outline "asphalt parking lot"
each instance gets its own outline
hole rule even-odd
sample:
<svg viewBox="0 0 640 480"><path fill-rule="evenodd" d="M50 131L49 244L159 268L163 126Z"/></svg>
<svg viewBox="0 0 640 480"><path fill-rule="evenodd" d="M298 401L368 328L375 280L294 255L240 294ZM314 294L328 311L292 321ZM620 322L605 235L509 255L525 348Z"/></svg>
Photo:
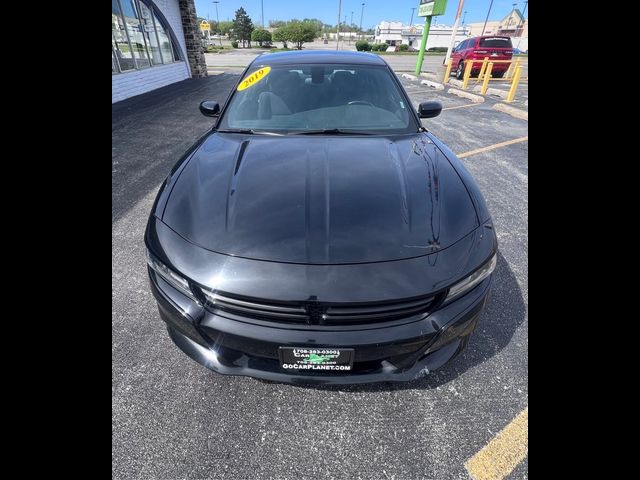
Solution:
<svg viewBox="0 0 640 480"><path fill-rule="evenodd" d="M527 122L491 108L498 102L490 97L480 104L406 80L402 80L414 103L436 98L445 106L441 116L422 122L457 153L479 183L492 213L500 247L491 300L465 353L428 377L406 384L385 384L344 387L305 387L268 383L248 378L220 376L193 362L173 345L164 328L147 283L143 238L145 224L158 188L182 152L213 123L198 112L198 103L205 99L225 100L239 76L227 73L202 79L192 79L112 105L112 479L297 479L301 478L354 479L477 479L465 465L528 407L527 271L528 267L527 211L528 203ZM511 460L516 467L506 478L526 479L527 457ZM507 462L504 451L483 456L482 462ZM523 446L511 444L510 452Z"/></svg>

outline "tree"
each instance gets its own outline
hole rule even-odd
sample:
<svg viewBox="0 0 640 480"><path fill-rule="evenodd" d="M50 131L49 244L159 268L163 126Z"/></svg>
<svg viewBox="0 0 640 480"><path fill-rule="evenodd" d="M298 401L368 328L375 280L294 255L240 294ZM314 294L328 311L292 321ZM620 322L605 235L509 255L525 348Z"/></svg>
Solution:
<svg viewBox="0 0 640 480"><path fill-rule="evenodd" d="M302 22L307 23L313 26L315 34L314 33L314 38L316 37L320 37L322 33L324 23L320 20L315 18L310 19L306 18L302 20L304 21Z"/></svg>
<svg viewBox="0 0 640 480"><path fill-rule="evenodd" d="M284 49L288 48L288 38L286 30L286 25L279 27L278 29L274 31L272 37L273 41L278 42L282 42L283 46Z"/></svg>
<svg viewBox="0 0 640 480"><path fill-rule="evenodd" d="M244 48L246 40L248 43L248 47L251 48L251 34L254 29L252 21L244 9L241 6L235 13L235 17L233 21L233 33L236 39L241 40Z"/></svg>
<svg viewBox="0 0 640 480"><path fill-rule="evenodd" d="M286 21L276 20L269 20L269 27L272 28L278 28L282 27L286 25Z"/></svg>
<svg viewBox="0 0 640 480"><path fill-rule="evenodd" d="M230 30L233 29L233 22L231 21L221 21L219 27L221 35L225 35L229 34Z"/></svg>
<svg viewBox="0 0 640 480"><path fill-rule="evenodd" d="M292 21L287 24L286 29L288 40L295 44L297 49L301 51L303 43L308 42L312 42L315 38L316 34L315 25L307 22Z"/></svg>
<svg viewBox="0 0 640 480"><path fill-rule="evenodd" d="M251 36L251 40L258 43L261 47L266 46L270 46L272 40L272 36L270 32L266 30L262 29L257 29L252 32Z"/></svg>

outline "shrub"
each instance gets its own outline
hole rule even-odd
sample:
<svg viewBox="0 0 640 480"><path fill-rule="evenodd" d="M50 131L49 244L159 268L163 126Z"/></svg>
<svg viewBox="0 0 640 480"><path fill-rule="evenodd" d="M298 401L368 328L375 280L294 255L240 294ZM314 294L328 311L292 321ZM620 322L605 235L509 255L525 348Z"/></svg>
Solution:
<svg viewBox="0 0 640 480"><path fill-rule="evenodd" d="M447 47L432 47L426 50L428 52L435 52L446 53L448 49Z"/></svg>
<svg viewBox="0 0 640 480"><path fill-rule="evenodd" d="M261 47L266 46L270 46L272 40L272 36L270 32L266 30L262 29L255 29L251 34L251 40L258 43Z"/></svg>
<svg viewBox="0 0 640 480"><path fill-rule="evenodd" d="M400 46L399 44L399 49L397 49L401 52L408 51L409 47L409 45L407 44L401 44Z"/></svg>
<svg viewBox="0 0 640 480"><path fill-rule="evenodd" d="M359 51L368 51L372 50L372 45L371 45L366 41L357 41L355 45L358 52Z"/></svg>
<svg viewBox="0 0 640 480"><path fill-rule="evenodd" d="M284 50L288 48L288 33L286 29L286 26L282 26L275 30L272 37L273 41L278 42L282 42Z"/></svg>
<svg viewBox="0 0 640 480"><path fill-rule="evenodd" d="M238 48L239 45L237 40L233 40L231 43L232 47L234 48Z"/></svg>

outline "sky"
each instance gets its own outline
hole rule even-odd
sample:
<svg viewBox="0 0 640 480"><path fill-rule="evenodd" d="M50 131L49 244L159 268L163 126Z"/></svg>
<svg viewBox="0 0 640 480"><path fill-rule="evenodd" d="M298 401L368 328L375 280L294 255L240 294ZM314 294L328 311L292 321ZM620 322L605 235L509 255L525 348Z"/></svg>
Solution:
<svg viewBox="0 0 640 480"><path fill-rule="evenodd" d="M382 20L399 21L407 24L411 21L412 7L416 7L416 14L420 0L342 0L341 21L344 21L346 15L347 23L351 23L351 12L353 12L353 23L358 25L360 21L361 3L365 3L362 22L363 29L372 28ZM335 26L337 22L339 0L262 0L265 24L270 20L288 20L294 18L318 18L324 22ZM218 11L220 20L232 20L237 9L242 6L247 12L257 27L260 23L261 13L261 0L219 0ZM491 0L464 0L463 12L466 10L465 23L484 22ZM510 12L514 2L522 13L525 1L508 0L494 0L488 20L500 20ZM197 15L216 20L216 7L211 0L195 0ZM459 0L448 0L445 15L434 18L435 23L453 25ZM413 23L422 23L425 19L421 19L414 15ZM524 17L528 17L528 6Z"/></svg>

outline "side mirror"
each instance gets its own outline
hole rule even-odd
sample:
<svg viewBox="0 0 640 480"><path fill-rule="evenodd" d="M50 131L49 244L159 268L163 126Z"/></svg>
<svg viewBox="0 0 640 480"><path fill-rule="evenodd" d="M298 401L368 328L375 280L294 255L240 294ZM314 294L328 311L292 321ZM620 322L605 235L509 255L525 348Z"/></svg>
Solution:
<svg viewBox="0 0 640 480"><path fill-rule="evenodd" d="M215 117L219 115L220 109L220 105L215 101L210 100L208 101L204 101L200 103L199 108L201 113L206 116L211 117Z"/></svg>
<svg viewBox="0 0 640 480"><path fill-rule="evenodd" d="M436 101L426 101L428 102L423 102L419 104L418 113L420 118L432 118L438 116L441 112L443 107L441 103Z"/></svg>

